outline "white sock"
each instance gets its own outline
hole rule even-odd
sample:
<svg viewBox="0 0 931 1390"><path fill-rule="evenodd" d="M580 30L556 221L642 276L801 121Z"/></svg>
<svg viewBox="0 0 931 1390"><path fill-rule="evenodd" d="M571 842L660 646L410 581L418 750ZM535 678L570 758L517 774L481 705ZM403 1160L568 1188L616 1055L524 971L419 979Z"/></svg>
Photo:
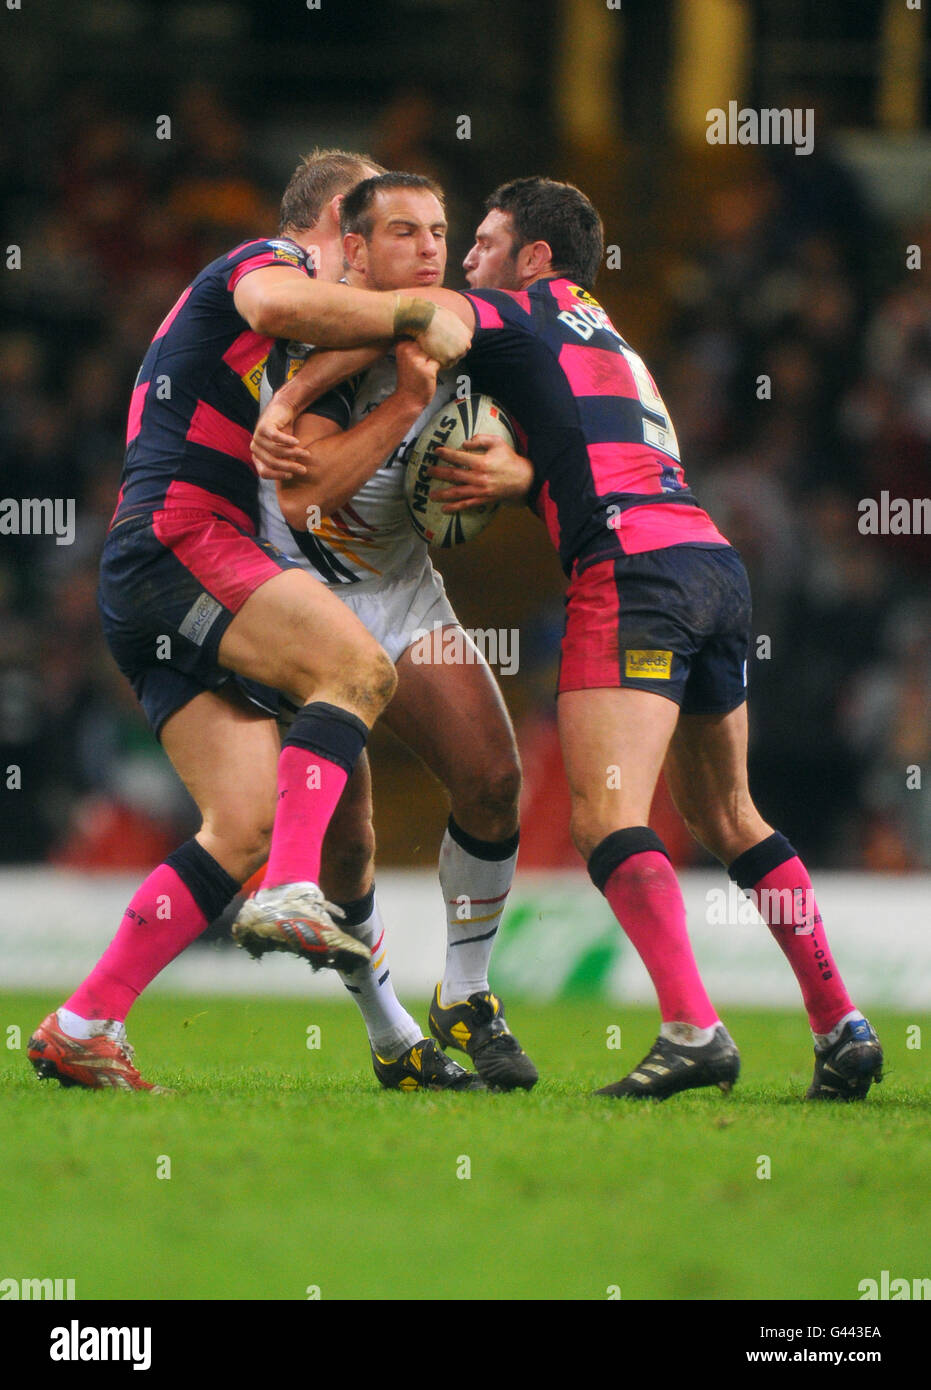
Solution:
<svg viewBox="0 0 931 1390"><path fill-rule="evenodd" d="M60 1028L66 1035L77 1040L86 1040L97 1035L104 1034L119 1039L125 1035L125 1025L112 1020L88 1020L65 1008L60 1008L56 1011Z"/></svg>
<svg viewBox="0 0 931 1390"><path fill-rule="evenodd" d="M699 1047L707 1045L713 1039L715 1031L720 1026L720 1019L704 1029L687 1023L671 1021L662 1023L660 1030L660 1036L679 1045L690 1047Z"/></svg>
<svg viewBox="0 0 931 1390"><path fill-rule="evenodd" d="M517 834L501 843L483 842L466 835L451 817L440 850L439 874L447 915L447 950L445 971L440 991L440 1004L444 1007L489 990L488 967L495 937L514 875L517 858Z"/></svg>
<svg viewBox="0 0 931 1390"><path fill-rule="evenodd" d="M816 1049L820 1051L826 1050L837 1042L845 1025L849 1022L861 1020L865 1016L858 1010L854 1009L846 1014L829 1033L824 1035L812 1033Z"/></svg>
<svg viewBox="0 0 931 1390"><path fill-rule="evenodd" d="M355 903L339 904L347 914L346 920L339 920L340 929L369 947L371 954L371 966L358 968L352 973L338 972L346 988L352 995L363 1017L370 1044L377 1054L385 1060L395 1060L424 1036L420 1027L398 1000L391 982L386 957L385 932L373 889L369 895ZM366 913L360 922L352 920Z"/></svg>

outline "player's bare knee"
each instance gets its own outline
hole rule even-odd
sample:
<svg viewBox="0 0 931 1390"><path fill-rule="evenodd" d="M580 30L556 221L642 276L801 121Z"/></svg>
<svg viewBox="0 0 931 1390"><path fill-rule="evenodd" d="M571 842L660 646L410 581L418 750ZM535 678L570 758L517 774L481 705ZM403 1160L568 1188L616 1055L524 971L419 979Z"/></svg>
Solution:
<svg viewBox="0 0 931 1390"><path fill-rule="evenodd" d="M515 758L482 770L451 789L453 813L457 821L472 826L477 837L490 840L501 838L513 833L519 818L519 803L522 777L519 761Z"/></svg>
<svg viewBox="0 0 931 1390"><path fill-rule="evenodd" d="M392 698L397 686L397 675L394 665L386 653L374 642L371 647L356 655L340 668L336 678L335 687L338 702L357 712L370 723L374 722Z"/></svg>
<svg viewBox="0 0 931 1390"><path fill-rule="evenodd" d="M270 847L272 830L271 821L215 822L205 819L204 826L208 842L207 849L235 879L244 882L266 862Z"/></svg>
<svg viewBox="0 0 931 1390"><path fill-rule="evenodd" d="M522 782L522 770L516 755L513 759L501 764L493 771L487 793L488 802L497 814L503 815L516 812L519 804Z"/></svg>
<svg viewBox="0 0 931 1390"><path fill-rule="evenodd" d="M370 690L373 698L377 699L382 709L388 704L393 697L397 688L398 681L397 672L394 664L383 649L379 647L371 659L371 669L369 679Z"/></svg>

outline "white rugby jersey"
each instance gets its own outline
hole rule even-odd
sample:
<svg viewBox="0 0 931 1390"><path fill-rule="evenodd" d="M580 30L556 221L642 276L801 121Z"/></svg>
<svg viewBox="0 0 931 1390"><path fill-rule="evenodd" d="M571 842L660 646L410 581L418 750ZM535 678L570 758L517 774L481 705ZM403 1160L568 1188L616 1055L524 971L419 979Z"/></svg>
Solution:
<svg viewBox="0 0 931 1390"><path fill-rule="evenodd" d="M439 374L437 393L390 456L349 501L318 524L316 529L299 531L288 524L279 507L275 482L264 479L259 482L260 534L330 586L369 583L372 587L423 562L428 547L412 526L404 494L405 465L412 443L435 413L455 394L455 375L452 371ZM392 354L377 361L370 369L328 393L310 407L310 411L335 421L343 429L352 428L396 389L396 367ZM277 342L270 353L261 385L260 405L264 409L274 391L299 369L311 349L306 344Z"/></svg>

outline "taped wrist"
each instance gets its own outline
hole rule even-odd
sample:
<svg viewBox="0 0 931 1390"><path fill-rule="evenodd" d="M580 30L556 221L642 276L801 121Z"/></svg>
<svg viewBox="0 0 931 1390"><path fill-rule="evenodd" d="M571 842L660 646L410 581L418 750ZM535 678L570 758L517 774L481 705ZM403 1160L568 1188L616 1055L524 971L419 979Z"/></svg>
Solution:
<svg viewBox="0 0 931 1390"><path fill-rule="evenodd" d="M426 330L435 315L437 306L430 301L413 298L403 298L399 294L396 298L393 331L395 336L409 335L415 336Z"/></svg>

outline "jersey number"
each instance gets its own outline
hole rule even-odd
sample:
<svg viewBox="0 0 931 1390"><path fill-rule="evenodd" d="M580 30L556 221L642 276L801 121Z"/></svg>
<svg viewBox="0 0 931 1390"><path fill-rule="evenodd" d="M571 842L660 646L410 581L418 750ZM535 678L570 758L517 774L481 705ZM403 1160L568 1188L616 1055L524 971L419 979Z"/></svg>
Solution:
<svg viewBox="0 0 931 1390"><path fill-rule="evenodd" d="M642 421L644 442L680 462L680 450L675 429L664 403L656 388L652 378L641 358L625 344L620 349L630 368L637 390L639 400L645 411L660 418L656 421L645 416Z"/></svg>
<svg viewBox="0 0 931 1390"><path fill-rule="evenodd" d="M609 332L617 341L618 350L624 355L633 376L641 406L652 415L659 417L655 420L644 417L642 423L644 442L680 462L680 451L676 433L668 412L642 359L624 343L601 307L580 305L574 310L562 310L557 318L586 341L599 329Z"/></svg>

